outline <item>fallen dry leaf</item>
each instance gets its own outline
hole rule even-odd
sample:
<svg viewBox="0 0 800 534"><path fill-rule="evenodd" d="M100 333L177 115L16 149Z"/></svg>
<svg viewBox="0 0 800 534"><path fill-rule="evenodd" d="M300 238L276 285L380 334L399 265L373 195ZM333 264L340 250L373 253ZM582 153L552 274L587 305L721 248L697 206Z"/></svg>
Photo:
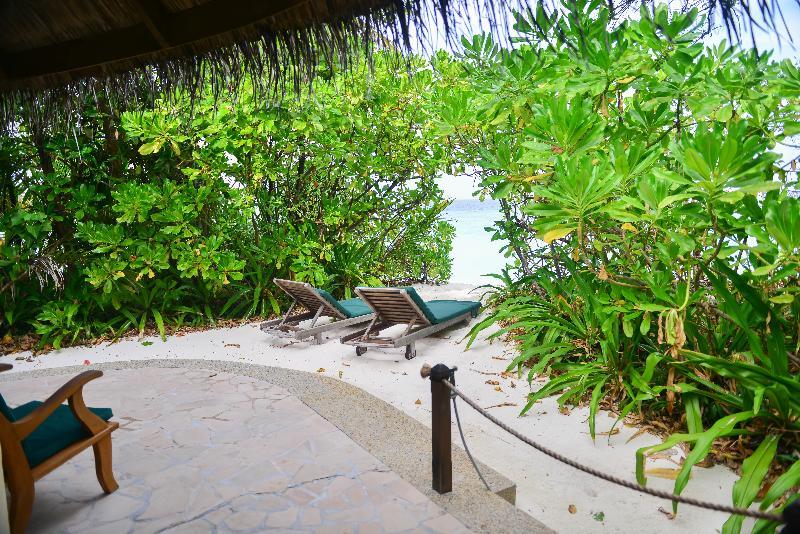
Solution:
<svg viewBox="0 0 800 534"><path fill-rule="evenodd" d="M675 518L675 514L669 511L664 509L664 508L659 506L658 511L665 515L669 520L673 520Z"/></svg>
<svg viewBox="0 0 800 534"><path fill-rule="evenodd" d="M681 465L681 463L677 461L672 457L679 453L674 449L669 449L665 451L660 451L647 455L647 460L656 460L660 459L662 460L666 460L677 465Z"/></svg>
<svg viewBox="0 0 800 534"><path fill-rule="evenodd" d="M320 368L316 371L319 373L321 373L325 372L325 368Z"/></svg>
<svg viewBox="0 0 800 534"><path fill-rule="evenodd" d="M627 443L646 433L647 433L647 429L643 428L641 428L635 432L626 442Z"/></svg>
<svg viewBox="0 0 800 534"><path fill-rule="evenodd" d="M485 375L490 375L497 376L501 374L497 372L483 371L476 369L471 368L469 369L477 373Z"/></svg>
<svg viewBox="0 0 800 534"><path fill-rule="evenodd" d="M564 406L560 406L558 409L561 414L565 415L569 415L570 413L570 411L568 407Z"/></svg>
<svg viewBox="0 0 800 534"><path fill-rule="evenodd" d="M417 399L414 404L419 405L423 404L421 403L423 402L419 399Z"/></svg>
<svg viewBox="0 0 800 534"><path fill-rule="evenodd" d="M512 381L511 380L511 384L510 384L512 388L516 388L516 384Z"/></svg>
<svg viewBox="0 0 800 534"><path fill-rule="evenodd" d="M491 358L496 360L507 361L508 359L509 358L505 358L497 356L492 356Z"/></svg>
<svg viewBox="0 0 800 534"><path fill-rule="evenodd" d="M485 410L494 408L503 407L513 406L517 406L517 404L512 402L504 402L502 403L486 407Z"/></svg>
<svg viewBox="0 0 800 534"><path fill-rule="evenodd" d="M570 504L568 507L568 510L570 514L574 514L577 512L577 508L574 504Z"/></svg>
<svg viewBox="0 0 800 534"><path fill-rule="evenodd" d="M495 386L494 390L498 392L502 392L502 388L498 385L499 386Z"/></svg>
<svg viewBox="0 0 800 534"><path fill-rule="evenodd" d="M350 365L351 364L343 363L341 364L344 366L345 366L349 367Z"/></svg>
<svg viewBox="0 0 800 534"><path fill-rule="evenodd" d="M681 470L672 468L652 468L644 470L646 475L647 475L665 479L674 480L676 479Z"/></svg>
<svg viewBox="0 0 800 534"><path fill-rule="evenodd" d="M224 347L231 347L240 348L240 344L232 343L227 343L229 344L225 344Z"/></svg>
<svg viewBox="0 0 800 534"><path fill-rule="evenodd" d="M486 383L487 384L496 386L499 385L499 381L495 380L486 380L485 384Z"/></svg>
<svg viewBox="0 0 800 534"><path fill-rule="evenodd" d="M612 429L614 430L602 432L598 432L597 435L615 435L619 433L621 429L617 428Z"/></svg>

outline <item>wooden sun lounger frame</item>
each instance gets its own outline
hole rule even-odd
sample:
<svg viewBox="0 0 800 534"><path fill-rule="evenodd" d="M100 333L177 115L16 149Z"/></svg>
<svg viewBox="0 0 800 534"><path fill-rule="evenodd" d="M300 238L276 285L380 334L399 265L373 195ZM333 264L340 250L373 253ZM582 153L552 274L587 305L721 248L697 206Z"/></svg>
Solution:
<svg viewBox="0 0 800 534"><path fill-rule="evenodd" d="M273 282L280 288L294 301L286 313L282 318L265 322L260 325L261 330L277 337L288 338L300 340L310 337L314 337L314 343L320 345L323 341L322 334L326 331L341 327L356 325L371 321L374 317L374 313L351 318L346 316L318 293L311 284L275 278ZM334 321L323 325L315 326L321 316L333 317ZM308 312L291 316L292 312L298 305L307 308ZM299 327L300 322L312 319L311 324L306 328Z"/></svg>
<svg viewBox="0 0 800 534"><path fill-rule="evenodd" d="M398 288L356 288L355 293L377 313L366 329L341 337L341 343L356 346L357 355L363 355L369 347L383 347L394 348L405 347L405 358L409 360L416 356L415 341L424 338L461 322L469 323L474 313L470 311L440 323L431 323L416 303L405 290ZM406 330L399 337L377 337L380 331L399 324L407 324Z"/></svg>

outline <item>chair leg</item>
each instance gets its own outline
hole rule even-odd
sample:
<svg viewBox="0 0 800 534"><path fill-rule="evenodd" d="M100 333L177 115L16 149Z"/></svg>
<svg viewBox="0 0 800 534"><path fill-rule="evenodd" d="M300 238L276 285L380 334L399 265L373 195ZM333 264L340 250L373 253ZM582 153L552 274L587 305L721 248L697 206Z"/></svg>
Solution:
<svg viewBox="0 0 800 534"><path fill-rule="evenodd" d="M93 445L97 478L103 490L107 493L112 493L119 487L114 477L112 467L112 446L111 437L110 435Z"/></svg>
<svg viewBox="0 0 800 534"><path fill-rule="evenodd" d="M15 487L9 486L10 499L9 506L9 515L11 534L25 534L31 515L35 492L32 478L29 483L20 484Z"/></svg>

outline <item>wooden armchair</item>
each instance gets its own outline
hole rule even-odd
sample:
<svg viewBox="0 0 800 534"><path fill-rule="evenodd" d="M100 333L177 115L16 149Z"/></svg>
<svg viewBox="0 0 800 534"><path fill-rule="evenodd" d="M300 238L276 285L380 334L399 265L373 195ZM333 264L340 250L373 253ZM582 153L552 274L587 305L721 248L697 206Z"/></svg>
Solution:
<svg viewBox="0 0 800 534"><path fill-rule="evenodd" d="M113 416L110 408L87 408L82 397L83 385L103 375L102 371L92 370L81 373L67 382L44 402L33 401L12 409L0 395L0 444L2 448L2 461L10 497L9 506L10 525L12 534L23 533L26 529L31 513L34 497L34 482L38 480L90 446L94 449L96 474L102 489L108 494L119 488L112 471L112 456L111 433L119 427L119 423L108 421ZM0 372L12 369L10 364L0 364ZM69 406L63 405L63 401L68 401Z"/></svg>

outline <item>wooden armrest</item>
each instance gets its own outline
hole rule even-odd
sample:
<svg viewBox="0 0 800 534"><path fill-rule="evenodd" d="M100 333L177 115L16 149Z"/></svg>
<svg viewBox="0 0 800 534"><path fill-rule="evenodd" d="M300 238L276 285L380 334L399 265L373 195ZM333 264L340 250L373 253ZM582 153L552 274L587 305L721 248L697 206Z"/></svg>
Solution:
<svg viewBox="0 0 800 534"><path fill-rule="evenodd" d="M13 423L13 427L20 440L28 436L56 410L67 399L73 412L78 420L93 434L105 427L107 423L87 409L83 401L82 394L82 387L90 381L103 376L102 370L90 370L81 373L70 380L54 393L40 406L23 418Z"/></svg>
<svg viewBox="0 0 800 534"><path fill-rule="evenodd" d="M0 363L0 372L2 372L10 370L14 367L13 366L12 364L4 363Z"/></svg>

